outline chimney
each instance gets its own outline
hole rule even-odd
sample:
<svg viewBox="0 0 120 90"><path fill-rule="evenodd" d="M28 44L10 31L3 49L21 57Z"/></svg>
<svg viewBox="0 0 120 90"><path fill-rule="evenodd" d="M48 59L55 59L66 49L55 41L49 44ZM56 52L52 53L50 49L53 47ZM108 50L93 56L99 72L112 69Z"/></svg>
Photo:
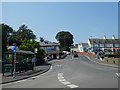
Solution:
<svg viewBox="0 0 120 90"><path fill-rule="evenodd" d="M103 39L106 39L106 36L104 35Z"/></svg>
<svg viewBox="0 0 120 90"><path fill-rule="evenodd" d="M112 39L115 39L115 35L114 36L113 34Z"/></svg>

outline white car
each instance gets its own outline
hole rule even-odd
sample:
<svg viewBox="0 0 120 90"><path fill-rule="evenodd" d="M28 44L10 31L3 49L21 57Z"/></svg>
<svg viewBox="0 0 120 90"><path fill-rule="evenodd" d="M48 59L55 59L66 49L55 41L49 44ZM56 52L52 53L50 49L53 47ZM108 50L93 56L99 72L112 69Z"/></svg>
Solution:
<svg viewBox="0 0 120 90"><path fill-rule="evenodd" d="M61 51L67 55L70 55L70 52L66 51Z"/></svg>

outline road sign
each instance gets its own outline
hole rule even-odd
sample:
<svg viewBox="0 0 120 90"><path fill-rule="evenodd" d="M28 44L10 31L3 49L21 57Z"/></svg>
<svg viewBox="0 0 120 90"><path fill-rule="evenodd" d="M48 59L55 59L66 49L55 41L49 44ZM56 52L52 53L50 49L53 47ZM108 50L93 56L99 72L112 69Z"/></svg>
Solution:
<svg viewBox="0 0 120 90"><path fill-rule="evenodd" d="M16 53L16 44L13 48L13 52Z"/></svg>

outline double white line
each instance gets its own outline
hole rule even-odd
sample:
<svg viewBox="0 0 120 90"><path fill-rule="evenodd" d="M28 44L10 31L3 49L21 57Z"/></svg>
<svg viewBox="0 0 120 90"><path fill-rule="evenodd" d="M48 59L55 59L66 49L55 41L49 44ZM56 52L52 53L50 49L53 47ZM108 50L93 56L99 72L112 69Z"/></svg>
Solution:
<svg viewBox="0 0 120 90"><path fill-rule="evenodd" d="M62 84L66 85L71 88L78 88L79 86L72 84L65 79L64 80L63 73L58 73L58 79Z"/></svg>

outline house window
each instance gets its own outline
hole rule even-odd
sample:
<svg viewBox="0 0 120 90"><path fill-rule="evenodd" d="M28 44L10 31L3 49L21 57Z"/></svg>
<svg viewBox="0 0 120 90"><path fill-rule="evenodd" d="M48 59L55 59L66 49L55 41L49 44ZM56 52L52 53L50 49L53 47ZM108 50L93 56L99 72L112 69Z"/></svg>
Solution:
<svg viewBox="0 0 120 90"><path fill-rule="evenodd" d="M106 47L113 47L113 44L106 44Z"/></svg>
<svg viewBox="0 0 120 90"><path fill-rule="evenodd" d="M98 44L94 44L95 47L98 47Z"/></svg>
<svg viewBox="0 0 120 90"><path fill-rule="evenodd" d="M115 47L119 47L119 44L115 44Z"/></svg>
<svg viewBox="0 0 120 90"><path fill-rule="evenodd" d="M104 47L104 44L100 44L100 47Z"/></svg>

